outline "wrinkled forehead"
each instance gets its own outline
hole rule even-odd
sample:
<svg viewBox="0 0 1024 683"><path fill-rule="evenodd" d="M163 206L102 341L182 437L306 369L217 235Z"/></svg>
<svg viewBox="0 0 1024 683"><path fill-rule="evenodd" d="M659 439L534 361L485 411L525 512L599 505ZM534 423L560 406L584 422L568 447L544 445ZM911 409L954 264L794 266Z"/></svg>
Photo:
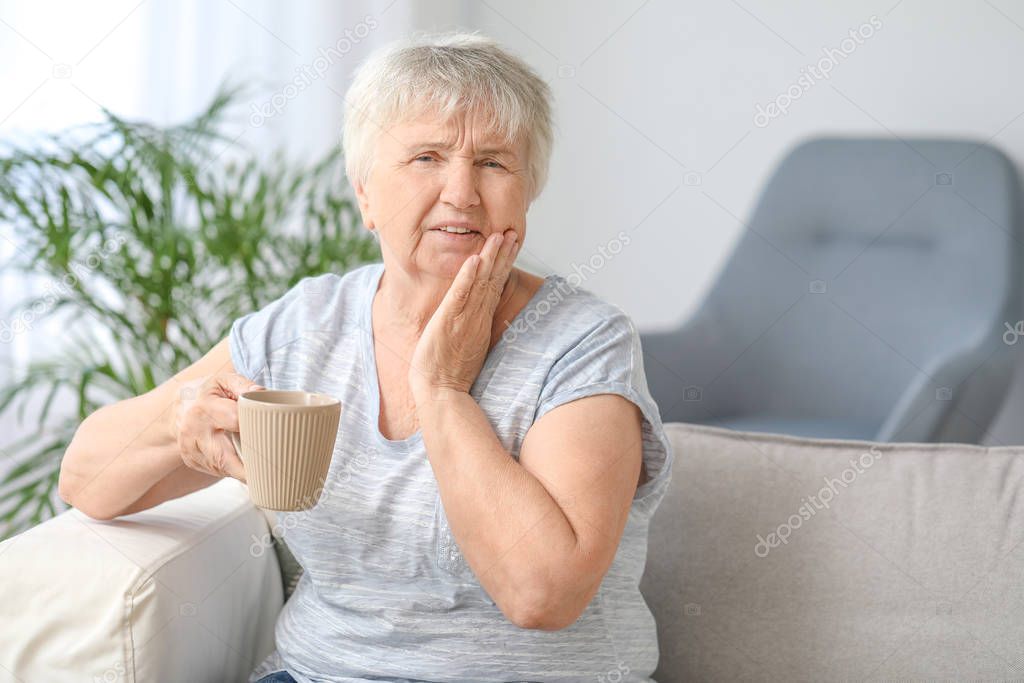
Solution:
<svg viewBox="0 0 1024 683"><path fill-rule="evenodd" d="M429 147L446 150L459 150L477 153L486 151L499 152L521 156L524 152L522 135L503 130L497 123L497 117L487 111L479 109L461 110L449 113L428 109L395 121L380 139L396 150L406 151Z"/></svg>

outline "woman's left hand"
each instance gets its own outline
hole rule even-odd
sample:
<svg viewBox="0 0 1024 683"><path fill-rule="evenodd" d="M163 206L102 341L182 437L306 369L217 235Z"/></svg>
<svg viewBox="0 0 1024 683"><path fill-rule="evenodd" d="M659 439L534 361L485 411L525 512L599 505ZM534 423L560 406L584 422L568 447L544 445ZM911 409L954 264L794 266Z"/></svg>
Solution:
<svg viewBox="0 0 1024 683"><path fill-rule="evenodd" d="M408 377L410 389L417 404L442 391L469 392L479 373L489 351L495 312L511 271L518 249L518 235L510 229L500 233L494 233L488 237L480 254L470 256L465 260L442 301L425 328L414 350Z"/></svg>

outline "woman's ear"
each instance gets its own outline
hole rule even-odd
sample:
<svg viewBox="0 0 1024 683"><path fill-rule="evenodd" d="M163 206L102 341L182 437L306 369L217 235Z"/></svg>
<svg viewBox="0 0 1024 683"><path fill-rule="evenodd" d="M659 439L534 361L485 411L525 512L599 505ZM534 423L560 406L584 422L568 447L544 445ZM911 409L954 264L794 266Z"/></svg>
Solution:
<svg viewBox="0 0 1024 683"><path fill-rule="evenodd" d="M375 227L370 208L369 198L365 188L365 184L361 181L354 181L353 186L361 215L364 224L369 230L373 231Z"/></svg>

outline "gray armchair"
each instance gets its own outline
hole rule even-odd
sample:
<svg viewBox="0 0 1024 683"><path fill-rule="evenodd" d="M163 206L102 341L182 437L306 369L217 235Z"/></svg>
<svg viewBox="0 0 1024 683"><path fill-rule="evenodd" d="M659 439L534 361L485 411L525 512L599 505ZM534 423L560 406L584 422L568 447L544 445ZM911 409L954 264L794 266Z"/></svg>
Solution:
<svg viewBox="0 0 1024 683"><path fill-rule="evenodd" d="M1013 165L1002 153L988 145L956 140L818 139L800 144L782 161L765 188L744 235L695 316L673 331L642 335L650 389L665 422L691 422L752 431L850 439L979 442L999 410L1012 374L1011 348L1020 318L1022 213L1019 181Z"/></svg>

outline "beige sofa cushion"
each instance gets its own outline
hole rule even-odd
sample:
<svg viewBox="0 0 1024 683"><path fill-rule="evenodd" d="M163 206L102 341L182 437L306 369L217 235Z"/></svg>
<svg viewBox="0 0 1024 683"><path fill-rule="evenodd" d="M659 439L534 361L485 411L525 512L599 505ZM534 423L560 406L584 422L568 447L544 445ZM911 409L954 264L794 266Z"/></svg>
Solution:
<svg viewBox="0 0 1024 683"><path fill-rule="evenodd" d="M674 423L666 426L677 455L672 486L653 520L644 593L658 620L662 660L656 680L768 680L1021 679L1024 670L1024 446L989 448L956 444L875 444L868 442L808 439Z"/></svg>
<svg viewBox="0 0 1024 683"><path fill-rule="evenodd" d="M235 480L227 478L201 491L111 522L95 521L73 509L0 544L0 610L0 682L15 681L139 681L242 681L273 647L273 628L282 603L280 571L271 547L266 519L249 501L246 487Z"/></svg>

